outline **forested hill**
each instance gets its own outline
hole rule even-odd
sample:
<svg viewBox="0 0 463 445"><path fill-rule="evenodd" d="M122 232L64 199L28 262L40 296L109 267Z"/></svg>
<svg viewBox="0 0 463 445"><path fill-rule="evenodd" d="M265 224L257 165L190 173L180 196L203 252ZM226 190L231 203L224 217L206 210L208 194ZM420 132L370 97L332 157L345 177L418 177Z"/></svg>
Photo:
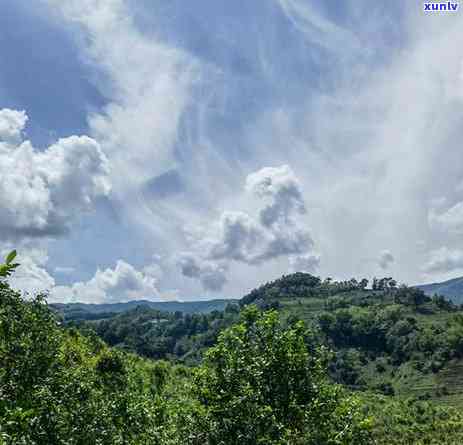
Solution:
<svg viewBox="0 0 463 445"><path fill-rule="evenodd" d="M460 307L440 296L429 297L422 290L412 287L398 286L396 281L389 277L374 280L370 283L363 279L354 279L338 282L329 279L321 280L307 274L299 273L283 277L256 289L243 298L242 303L252 303L264 308L277 309L283 320L290 324L299 319L313 327L316 342L323 344L334 352L329 368L333 379L352 388L406 397L413 396L439 401L459 407L463 406L463 311Z"/></svg>
<svg viewBox="0 0 463 445"><path fill-rule="evenodd" d="M370 290L364 280L340 282L319 279L307 274L290 275L263 286L250 294L240 305L228 304L224 311L196 314L164 312L141 306L105 319L62 323L41 296L27 300L9 287L7 279L17 266L14 251L0 267L0 423L0 445L130 444L177 445L322 445L463 444L463 311L441 297L428 298L420 289L400 287L390 278L375 280Z"/></svg>
<svg viewBox="0 0 463 445"><path fill-rule="evenodd" d="M289 325L300 319L313 329L313 342L326 346L333 352L329 367L331 377L337 382L357 390L429 398L463 407L463 380L459 376L463 367L463 313L461 308L441 297L428 297L420 290L413 287L400 286L390 277L375 279L370 283L365 279L352 279L344 281L322 280L309 274L297 273L281 277L254 290L240 300L241 310L253 304L262 309L276 309L283 321ZM229 304L224 311L215 311L205 314L186 314L162 312L142 307L105 319L80 323L81 328L94 330L107 344L151 358L172 360L192 365L200 363L205 351L216 342L221 331L237 322L239 315L239 305Z"/></svg>
<svg viewBox="0 0 463 445"><path fill-rule="evenodd" d="M134 309L139 306L160 311L169 312L180 312L188 314L197 313L208 313L214 311L222 311L230 303L236 302L236 300L228 299L214 299L216 300L193 301L182 302L174 301L156 302L145 300L136 300L122 303L102 304L67 303L68 304L58 303L50 304L50 307L58 312L63 316L65 320L84 320L108 318L117 314Z"/></svg>
<svg viewBox="0 0 463 445"><path fill-rule="evenodd" d="M266 301L273 300L277 300L283 297L308 297L316 295L322 291L321 280L319 278L307 273L298 272L293 274L284 276L274 281L265 284L253 290L248 294L243 297L240 301L240 305L255 304L261 304Z"/></svg>
<svg viewBox="0 0 463 445"><path fill-rule="evenodd" d="M457 304L463 304L463 277L459 277L447 281L429 284L415 286L424 291L426 294L431 296L435 294L441 295L449 299Z"/></svg>
<svg viewBox="0 0 463 445"><path fill-rule="evenodd" d="M358 280L354 278L344 281L334 281L330 278L326 278L323 282L320 278L307 273L298 272L289 275L285 275L278 279L267 283L251 291L240 300L240 305L256 304L260 305L286 298L305 298L327 296L354 290L365 290L368 285L368 279L362 279ZM372 285L373 290L382 290L396 287L397 283L391 278L386 278L378 279L374 278Z"/></svg>

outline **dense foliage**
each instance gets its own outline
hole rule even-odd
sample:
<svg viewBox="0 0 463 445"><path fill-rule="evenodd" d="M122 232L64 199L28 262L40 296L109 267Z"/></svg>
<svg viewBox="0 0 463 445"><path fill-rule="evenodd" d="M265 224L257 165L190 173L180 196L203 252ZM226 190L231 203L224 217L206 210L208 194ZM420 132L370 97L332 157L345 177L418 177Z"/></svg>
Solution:
<svg viewBox="0 0 463 445"><path fill-rule="evenodd" d="M265 444L354 444L370 443L369 420L363 415L355 398L346 394L341 388L328 382L325 373L326 358L322 349L316 348L309 351L307 344L308 333L301 321L286 329L282 327L277 313L273 310L262 315L254 305L243 311L240 322L220 335L218 344L207 352L205 360L197 376L197 391L202 404L209 408L207 430L203 436L210 444L240 444L244 445Z"/></svg>
<svg viewBox="0 0 463 445"><path fill-rule="evenodd" d="M271 444L275 445L420 444L458 444L463 442L463 419L458 408L463 402L458 394L463 365L463 314L459 308L440 297L429 298L415 289L397 286L390 278L375 280L375 290L366 289L366 280L340 282L322 281L306 274L285 277L254 292L252 301L259 305L228 306L225 311L202 314L167 313L147 308L139 308L103 319L73 325L62 323L41 296L26 300L8 286L6 279L16 268L14 252L0 268L0 444L131 444L198 445ZM186 367L175 363L180 360L195 366ZM441 400L457 408L440 405ZM279 310L261 311L274 306Z"/></svg>
<svg viewBox="0 0 463 445"><path fill-rule="evenodd" d="M306 335L302 325L286 329L281 325L276 313L261 314L255 307L243 313L241 323L221 334L217 346L211 349L201 367L190 378L191 371L174 368L164 362L150 362L124 352L110 349L93 335L83 335L71 328L63 329L41 295L27 302L2 279L0 283L0 442L8 444L199 444L266 443L320 443L320 437L328 444L335 436L338 443L352 443L366 437L368 424L352 399L326 380L319 353L310 354L305 341ZM11 273L15 266L10 261L0 269L3 277ZM187 316L174 315L184 328ZM319 428L313 429L315 420L320 422Z"/></svg>
<svg viewBox="0 0 463 445"><path fill-rule="evenodd" d="M185 302L171 301L163 301L133 300L128 302L114 303L93 304L75 303L53 303L49 306L58 313L64 321L69 322L83 320L96 320L113 317L120 313L126 312L141 307L149 309L154 309L163 312L181 312L190 314L199 313L209 313L215 311L223 311L227 305L233 302L233 300L213 300Z"/></svg>
<svg viewBox="0 0 463 445"><path fill-rule="evenodd" d="M160 408L156 396L159 389L155 378L157 365L108 349L99 338L85 338L74 330L62 330L41 296L26 302L4 282L0 282L0 442L11 444L102 444L145 443L151 437L156 437L158 429L156 413Z"/></svg>
<svg viewBox="0 0 463 445"><path fill-rule="evenodd" d="M177 360L187 363L198 363L204 349L214 344L220 331L237 320L239 310L237 305L229 304L223 312L215 311L205 314L186 314L178 311L173 313L163 312L143 307L139 307L109 319L102 320L97 323L80 325L82 327L93 328L102 339L110 345L135 352L148 358Z"/></svg>
<svg viewBox="0 0 463 445"><path fill-rule="evenodd" d="M270 306L281 298L306 298L324 296L326 297L356 290L364 290L368 285L368 280L364 278L358 281L354 278L344 281L333 281L330 277L323 281L319 278L307 273L298 272L290 275L285 275L279 279L265 284L245 295L240 301L241 305L255 304L261 307L265 307ZM388 285L395 286L396 282L391 278L383 278L379 280L375 278L373 284L376 290L384 290Z"/></svg>
<svg viewBox="0 0 463 445"><path fill-rule="evenodd" d="M370 409L370 414L374 416L374 445L404 444L417 445L457 445L463 443L463 417L459 409L440 406L426 401L405 400L374 396L364 402Z"/></svg>
<svg viewBox="0 0 463 445"><path fill-rule="evenodd" d="M320 278L304 273L296 273L289 276L284 276L281 278L272 282L264 284L258 288L253 290L241 299L240 305L255 304L261 305L264 303L283 296L298 297L309 297L316 294L317 290L321 284Z"/></svg>

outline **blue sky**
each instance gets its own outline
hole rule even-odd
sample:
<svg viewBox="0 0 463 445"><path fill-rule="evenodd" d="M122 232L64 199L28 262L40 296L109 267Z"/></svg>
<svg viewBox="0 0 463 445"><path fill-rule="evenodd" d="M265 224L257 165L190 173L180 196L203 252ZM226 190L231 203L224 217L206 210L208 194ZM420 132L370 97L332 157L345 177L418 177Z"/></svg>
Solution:
<svg viewBox="0 0 463 445"><path fill-rule="evenodd" d="M273 0L261 2L228 1L41 0L33 3L17 0L4 2L0 23L0 195L0 247L3 252L17 246L23 264L13 285L29 292L47 288L51 300L101 302L146 298L157 300L237 297L261 283L297 269L338 279L388 274L410 284L463 274L463 177L460 141L463 89L461 13L424 15L422 2Z"/></svg>

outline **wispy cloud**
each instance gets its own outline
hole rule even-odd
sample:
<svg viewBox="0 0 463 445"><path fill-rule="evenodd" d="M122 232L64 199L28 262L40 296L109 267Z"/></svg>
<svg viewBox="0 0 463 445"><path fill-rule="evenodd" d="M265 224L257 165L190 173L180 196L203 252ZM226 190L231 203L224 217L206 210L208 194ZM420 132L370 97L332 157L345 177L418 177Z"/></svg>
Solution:
<svg viewBox="0 0 463 445"><path fill-rule="evenodd" d="M336 277L371 275L373 264L393 265L378 258L378 246L386 246L393 254L398 280L419 281L431 253L442 248L463 249L459 235L459 203L463 201L460 145L463 114L462 15L425 17L417 3L348 1L333 10L330 2L291 0L246 4L246 14L232 2L224 8L176 2L137 2L138 18L132 2L121 0L45 0L50 14L73 38L107 106L88 114L90 135L109 162L112 187L108 205L119 217L105 232L111 237L127 239L127 247L136 238L140 260L160 251L164 259L164 276L159 286L176 287L183 298L198 294L201 285L236 296L263 281L290 269L310 270ZM0 129L11 141L18 139L18 114ZM101 220L86 220L86 235L100 228ZM125 256L108 250L104 267ZM171 258L184 251L180 268ZM81 241L77 232L69 251Z"/></svg>
<svg viewBox="0 0 463 445"><path fill-rule="evenodd" d="M302 0L277 0L285 14L292 23L301 33L307 37L310 43L316 43L322 47L340 54L349 55L360 47L360 43L354 32L347 30L319 14L315 5Z"/></svg>
<svg viewBox="0 0 463 445"><path fill-rule="evenodd" d="M430 253L430 257L428 262L424 266L424 271L430 273L443 273L450 272L463 269L463 250L459 249L450 249L446 247L442 247L442 248L435 250Z"/></svg>

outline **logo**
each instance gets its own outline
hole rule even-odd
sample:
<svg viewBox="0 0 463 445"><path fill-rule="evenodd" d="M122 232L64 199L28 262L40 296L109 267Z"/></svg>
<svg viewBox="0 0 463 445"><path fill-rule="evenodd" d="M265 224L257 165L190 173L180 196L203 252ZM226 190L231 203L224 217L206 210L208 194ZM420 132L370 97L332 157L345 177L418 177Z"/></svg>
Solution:
<svg viewBox="0 0 463 445"><path fill-rule="evenodd" d="M425 12L457 12L457 11L459 7L459 3L457 2L453 2L447 1L449 2L430 2L424 3L423 7Z"/></svg>

